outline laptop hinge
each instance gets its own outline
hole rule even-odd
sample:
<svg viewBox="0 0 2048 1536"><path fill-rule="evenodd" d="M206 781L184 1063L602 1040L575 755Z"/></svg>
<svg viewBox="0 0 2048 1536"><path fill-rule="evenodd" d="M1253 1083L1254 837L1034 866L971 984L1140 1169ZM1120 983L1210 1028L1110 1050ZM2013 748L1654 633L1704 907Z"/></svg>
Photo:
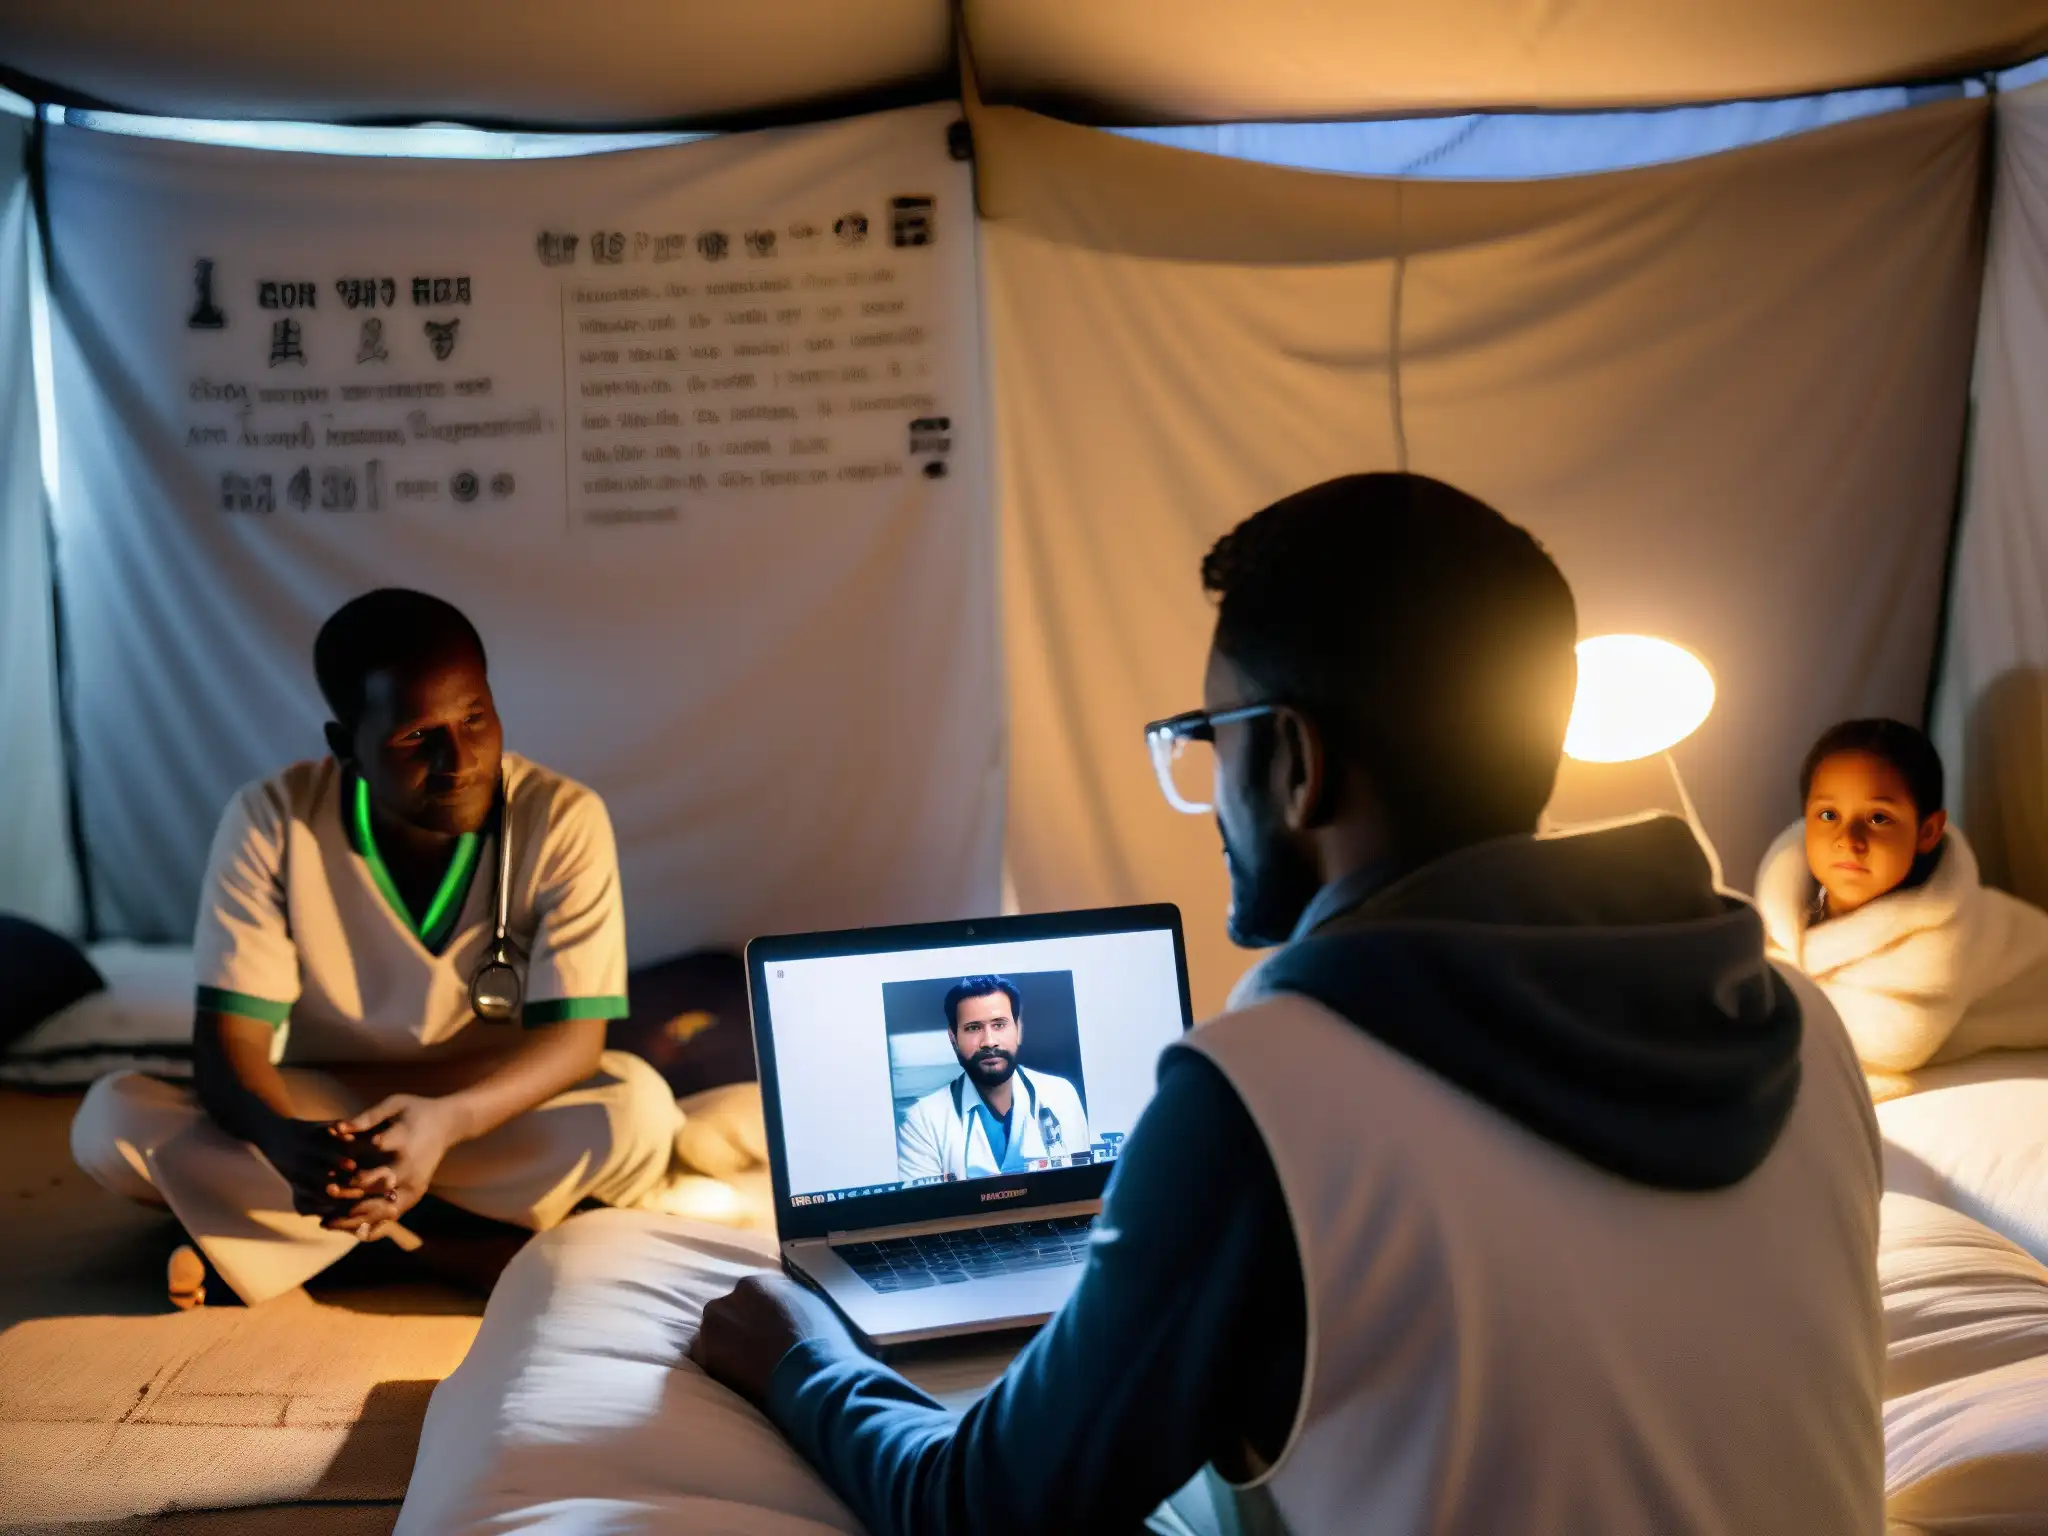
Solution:
<svg viewBox="0 0 2048 1536"><path fill-rule="evenodd" d="M1002 1213L976 1213L938 1220L892 1226L827 1232L825 1242L835 1245L847 1242L870 1242L947 1231L988 1227L1082 1215L1092 1216L1100 1212L1102 1201L1094 1199Z"/></svg>

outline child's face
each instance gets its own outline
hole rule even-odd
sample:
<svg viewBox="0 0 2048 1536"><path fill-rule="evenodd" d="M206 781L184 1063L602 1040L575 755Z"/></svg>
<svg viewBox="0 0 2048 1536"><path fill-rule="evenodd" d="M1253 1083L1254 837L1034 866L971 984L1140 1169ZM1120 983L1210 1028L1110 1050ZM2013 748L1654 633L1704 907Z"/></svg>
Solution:
<svg viewBox="0 0 2048 1536"><path fill-rule="evenodd" d="M1843 915L1895 889L1909 876L1916 856L1933 850L1944 834L1946 817L1942 811L1920 819L1902 775L1885 760L1863 752L1843 752L1824 759L1814 771L1805 809L1805 844L1810 871L1827 893L1829 916Z"/></svg>

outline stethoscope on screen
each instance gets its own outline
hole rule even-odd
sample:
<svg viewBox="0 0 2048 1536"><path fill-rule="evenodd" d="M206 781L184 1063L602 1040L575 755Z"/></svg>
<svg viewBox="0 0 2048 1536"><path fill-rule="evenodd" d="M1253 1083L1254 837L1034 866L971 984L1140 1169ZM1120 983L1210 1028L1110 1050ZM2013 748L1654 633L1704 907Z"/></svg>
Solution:
<svg viewBox="0 0 2048 1536"><path fill-rule="evenodd" d="M1059 1119L1052 1109L1038 1106L1036 1113L1041 1133L1041 1139L1047 1157L1064 1156L1064 1135ZM1037 1097L1027 1080L1027 1088L1035 1106Z"/></svg>
<svg viewBox="0 0 2048 1536"><path fill-rule="evenodd" d="M1035 1086L1020 1066L1015 1074L1025 1085L1031 1115L1036 1121L1040 1130L1042 1145L1047 1157L1063 1156L1064 1134L1060 1120L1052 1109L1041 1105Z"/></svg>
<svg viewBox="0 0 2048 1536"><path fill-rule="evenodd" d="M522 967L528 956L509 936L509 902L511 851L508 780L501 774L498 835L500 844L496 888L494 937L471 977L468 990L470 1003L477 1017L492 1023L509 1022L519 1016L523 1002Z"/></svg>

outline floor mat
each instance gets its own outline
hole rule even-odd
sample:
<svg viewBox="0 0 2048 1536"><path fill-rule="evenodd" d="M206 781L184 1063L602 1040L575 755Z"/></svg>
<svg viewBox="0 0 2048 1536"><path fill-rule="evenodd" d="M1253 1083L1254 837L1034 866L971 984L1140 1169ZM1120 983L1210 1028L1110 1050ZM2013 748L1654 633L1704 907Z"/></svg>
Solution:
<svg viewBox="0 0 2048 1536"><path fill-rule="evenodd" d="M258 1308L214 1307L178 1314L165 1308L162 1263L179 1236L169 1216L107 1196L73 1167L68 1154L68 1123L76 1098L0 1093L0 1375L0 1530L46 1527L147 1533L290 1532L290 1536L348 1536L389 1530L410 1474L428 1395L468 1350L482 1304L430 1285L288 1296Z"/></svg>

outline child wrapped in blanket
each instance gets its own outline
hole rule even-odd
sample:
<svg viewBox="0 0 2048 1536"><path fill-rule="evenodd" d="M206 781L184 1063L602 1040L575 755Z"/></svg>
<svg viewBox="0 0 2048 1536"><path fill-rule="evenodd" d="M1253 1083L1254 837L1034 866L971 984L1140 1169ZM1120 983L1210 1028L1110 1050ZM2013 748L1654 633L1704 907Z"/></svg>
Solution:
<svg viewBox="0 0 2048 1536"><path fill-rule="evenodd" d="M1941 758L1924 733L1895 720L1867 719L1840 723L1822 735L1804 761L1799 780L1805 815L1771 846L1759 870L1755 893L1773 955L1801 969L1817 983L1842 1017L1879 1102L1914 1091L1916 1071L1993 1050L2048 1047L2048 913L1981 883L1976 860L1961 832L1946 822Z"/></svg>

